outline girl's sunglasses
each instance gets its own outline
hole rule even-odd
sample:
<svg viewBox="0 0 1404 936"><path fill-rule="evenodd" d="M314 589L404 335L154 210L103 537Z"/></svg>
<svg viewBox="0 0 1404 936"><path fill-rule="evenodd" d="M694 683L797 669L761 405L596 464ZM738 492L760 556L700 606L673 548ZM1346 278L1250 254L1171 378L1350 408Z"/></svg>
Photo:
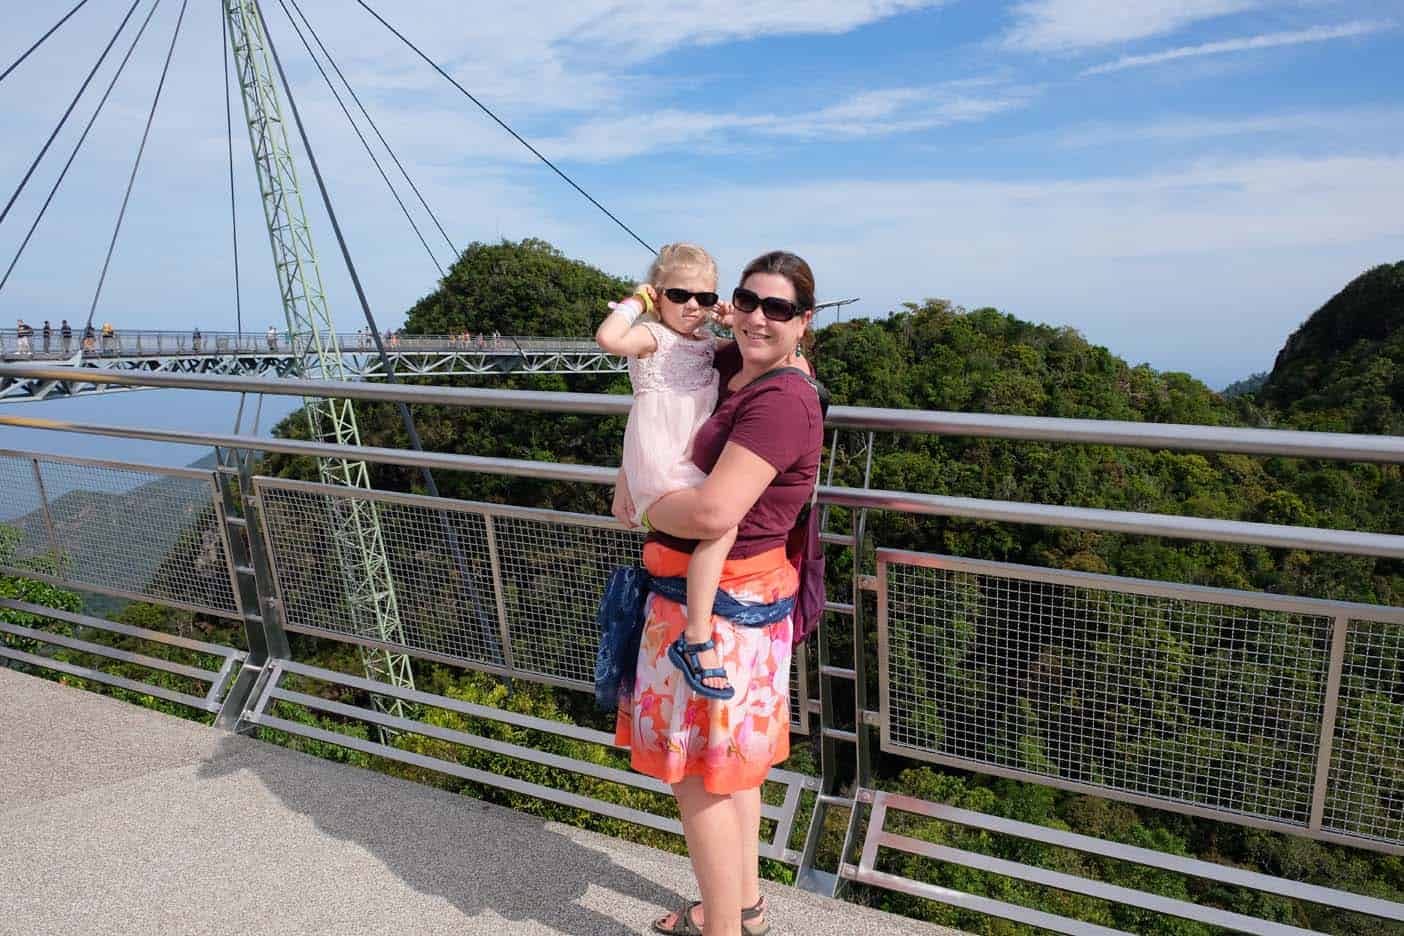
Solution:
<svg viewBox="0 0 1404 936"><path fill-rule="evenodd" d="M711 308L717 304L719 297L716 292L692 292L679 288L669 288L662 291L667 299L675 304L682 305L695 297L700 307Z"/></svg>
<svg viewBox="0 0 1404 936"><path fill-rule="evenodd" d="M760 308L764 317L769 320L779 322L787 322L802 313L794 302L780 297L768 297L764 299L749 289L738 287L733 291L732 303L738 311L748 314Z"/></svg>

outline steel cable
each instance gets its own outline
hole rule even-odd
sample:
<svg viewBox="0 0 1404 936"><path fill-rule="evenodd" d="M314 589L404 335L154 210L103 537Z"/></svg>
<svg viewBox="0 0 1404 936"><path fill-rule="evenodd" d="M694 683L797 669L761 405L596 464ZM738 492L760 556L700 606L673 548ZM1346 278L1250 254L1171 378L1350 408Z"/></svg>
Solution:
<svg viewBox="0 0 1404 936"><path fill-rule="evenodd" d="M431 249L404 202L344 102L341 96L306 39L285 2L279 0L280 5L306 51L327 85L382 179L385 183L412 229L442 277L446 272Z"/></svg>
<svg viewBox="0 0 1404 936"><path fill-rule="evenodd" d="M296 0L290 0L293 8L301 18L309 33L352 97L361 112L415 194L420 203L431 218L456 258L459 254L459 250L447 233L440 221L371 116L354 89L322 41Z"/></svg>
<svg viewBox="0 0 1404 936"><path fill-rule="evenodd" d="M363 0L355 1L470 100L489 117L573 188L652 254L657 252L620 219L606 208L490 109L381 16Z"/></svg>
<svg viewBox="0 0 1404 936"><path fill-rule="evenodd" d="M2 72L0 72L0 82L4 81L7 76L12 72L27 58L34 52L90 0L81 0L73 8L31 46L14 62Z"/></svg>
<svg viewBox="0 0 1404 936"><path fill-rule="evenodd" d="M98 60L93 66L57 124L38 154L30 165L19 185L9 199L4 209L0 211L0 225L4 222L14 204L30 180L42 160L55 140L115 44L142 0L133 0L133 3L104 49Z"/></svg>
<svg viewBox="0 0 1404 936"><path fill-rule="evenodd" d="M5 287L74 162L132 56L162 0L154 0L151 8L111 80L57 179L53 184L45 200L0 282L0 292Z"/></svg>
<svg viewBox="0 0 1404 936"><path fill-rule="evenodd" d="M187 8L189 0L182 0L182 5L165 59L158 84L148 116L137 154L107 252L98 284L87 318L84 331L91 326L96 311L134 186L168 74Z"/></svg>

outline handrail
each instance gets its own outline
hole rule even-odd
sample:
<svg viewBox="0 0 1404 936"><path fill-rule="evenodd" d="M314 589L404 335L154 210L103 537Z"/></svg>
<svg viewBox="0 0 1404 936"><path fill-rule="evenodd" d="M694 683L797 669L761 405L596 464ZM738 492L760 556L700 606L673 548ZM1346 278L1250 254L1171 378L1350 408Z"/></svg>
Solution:
<svg viewBox="0 0 1404 936"><path fill-rule="evenodd" d="M1404 463L1404 437L1193 425L838 406L831 407L826 422L832 428L1003 438L1017 440L1294 457L1367 462ZM368 383L239 376L107 371L83 370L83 382L111 385L246 392L303 397L307 396L473 408L489 408L624 416L632 405L629 397L620 395ZM75 380L73 368L24 364L0 364L0 378Z"/></svg>
<svg viewBox="0 0 1404 936"><path fill-rule="evenodd" d="M1404 536L1123 511L1012 502L895 491L820 486L819 501L831 505L1112 532L1404 559ZM37 418L0 416L0 425L112 437L371 462L606 485L616 482L616 468L363 446L352 446L244 435L200 433L146 428L118 427Z"/></svg>

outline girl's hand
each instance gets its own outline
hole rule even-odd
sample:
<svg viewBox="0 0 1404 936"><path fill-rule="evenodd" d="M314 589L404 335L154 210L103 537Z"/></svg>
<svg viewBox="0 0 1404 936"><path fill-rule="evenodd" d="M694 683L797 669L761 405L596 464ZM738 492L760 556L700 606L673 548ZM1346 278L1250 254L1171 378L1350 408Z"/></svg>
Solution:
<svg viewBox="0 0 1404 936"><path fill-rule="evenodd" d="M720 301L713 307L712 314L712 321L724 329L732 330L735 311L734 307L730 302L724 301Z"/></svg>
<svg viewBox="0 0 1404 936"><path fill-rule="evenodd" d="M615 486L612 505L612 515L629 529L638 527L634 520L635 507L627 485L621 477Z"/></svg>

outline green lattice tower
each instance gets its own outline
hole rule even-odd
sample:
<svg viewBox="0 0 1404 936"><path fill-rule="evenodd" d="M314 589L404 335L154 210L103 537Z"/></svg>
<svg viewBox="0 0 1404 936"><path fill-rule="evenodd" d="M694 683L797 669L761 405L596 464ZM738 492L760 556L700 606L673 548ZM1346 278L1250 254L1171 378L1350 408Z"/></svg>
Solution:
<svg viewBox="0 0 1404 936"><path fill-rule="evenodd" d="M307 364L314 355L323 380L347 379L310 232L257 0L222 0L254 158L293 359L300 375L307 376ZM356 633L388 643L404 644L403 630L377 504L363 499L332 499L332 527L338 568ZM361 444L352 401L308 397L303 400L312 439L346 445ZM361 655L367 677L393 685L414 688L408 656L362 646ZM371 487L365 462L342 459L318 459L323 483L361 489ZM400 700L377 696L372 699L379 710L403 716Z"/></svg>

